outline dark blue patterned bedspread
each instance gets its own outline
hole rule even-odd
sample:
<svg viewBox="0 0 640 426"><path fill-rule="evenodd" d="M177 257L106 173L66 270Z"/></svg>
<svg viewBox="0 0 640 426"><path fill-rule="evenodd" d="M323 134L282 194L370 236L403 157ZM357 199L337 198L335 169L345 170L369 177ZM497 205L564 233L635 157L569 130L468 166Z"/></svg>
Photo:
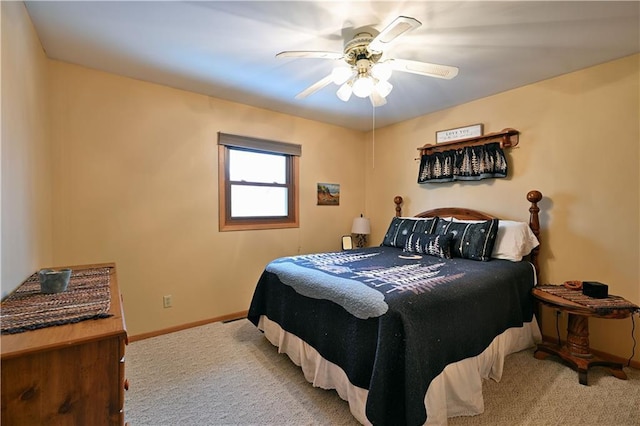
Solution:
<svg viewBox="0 0 640 426"><path fill-rule="evenodd" d="M258 282L248 314L249 319L257 325L260 315L265 315L312 346L326 359L340 366L354 385L369 390L366 410L367 416L374 425L419 425L426 421L424 397L430 383L448 364L480 354L495 337L509 328L521 326L532 319L533 304L530 292L534 284L534 269L530 263L499 260L483 262L458 258L448 259L426 256L419 259L404 259L399 256L410 255L392 247L376 247L365 249L288 257L275 260L268 265Z"/></svg>

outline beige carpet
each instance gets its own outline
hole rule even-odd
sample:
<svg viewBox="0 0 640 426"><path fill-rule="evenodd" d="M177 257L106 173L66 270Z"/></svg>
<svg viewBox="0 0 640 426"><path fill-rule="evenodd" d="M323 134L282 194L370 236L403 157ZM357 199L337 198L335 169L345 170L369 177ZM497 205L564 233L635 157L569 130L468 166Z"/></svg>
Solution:
<svg viewBox="0 0 640 426"><path fill-rule="evenodd" d="M132 343L126 349L126 375L130 383L125 402L125 419L132 426L197 425L359 425L350 414L347 403L339 398L335 392L315 388L305 380L300 369L268 342L248 320L241 320L225 324L216 323ZM589 386L579 385L577 373L550 357L543 361L534 359L530 350L508 356L502 382L487 381L484 386L485 413L478 416L449 419L449 425L564 425L605 426L640 425L640 370L625 369L630 379L623 381L610 376L604 368L592 368L589 373Z"/></svg>

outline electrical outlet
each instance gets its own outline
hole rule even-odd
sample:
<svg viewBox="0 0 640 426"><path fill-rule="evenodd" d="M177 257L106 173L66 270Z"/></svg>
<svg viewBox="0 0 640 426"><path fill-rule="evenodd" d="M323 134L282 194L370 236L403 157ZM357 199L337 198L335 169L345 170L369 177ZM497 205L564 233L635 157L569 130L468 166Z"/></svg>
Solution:
<svg viewBox="0 0 640 426"><path fill-rule="evenodd" d="M172 307L172 296L170 295L166 295L164 296L163 297L163 307L166 308Z"/></svg>

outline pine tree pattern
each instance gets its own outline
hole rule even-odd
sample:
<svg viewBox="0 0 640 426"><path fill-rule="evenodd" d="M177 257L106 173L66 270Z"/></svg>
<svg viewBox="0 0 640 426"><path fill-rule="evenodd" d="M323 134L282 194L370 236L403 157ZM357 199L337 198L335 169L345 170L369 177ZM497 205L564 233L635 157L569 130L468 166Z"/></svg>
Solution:
<svg viewBox="0 0 640 426"><path fill-rule="evenodd" d="M451 275L440 275L441 269L445 263L438 263L430 265L412 264L395 266L390 268L381 268L364 271L359 271L355 272L354 276L360 278L377 288L381 288L386 293L398 292L402 293L410 291L416 294L421 294L429 291L439 285L450 282L466 275L462 273Z"/></svg>
<svg viewBox="0 0 640 426"><path fill-rule="evenodd" d="M490 178L503 178L507 176L508 168L506 157L498 142L493 142L485 145L471 146L434 153L422 156L418 176L418 183L426 183L449 182L459 180L478 180Z"/></svg>
<svg viewBox="0 0 640 426"><path fill-rule="evenodd" d="M331 274L340 275L357 280L385 294L396 292L402 293L410 291L417 295L430 291L437 286L453 281L464 276L466 273L461 273L449 275L441 275L441 270L445 263L424 264L420 263L401 264L389 267L384 265L372 266L358 265L363 261L374 258L382 253L375 251L360 252L356 251L344 251L346 252L323 253L295 256L281 259L281 261L293 261L300 266L318 269Z"/></svg>
<svg viewBox="0 0 640 426"><path fill-rule="evenodd" d="M410 235L407 239L404 247L404 251L414 253L425 254L442 258L451 258L451 248L452 236L449 234L421 234L415 233Z"/></svg>
<svg viewBox="0 0 640 426"><path fill-rule="evenodd" d="M453 175L453 172L452 159L450 156L446 156L445 158L443 170L443 176L448 176Z"/></svg>
<svg viewBox="0 0 640 426"><path fill-rule="evenodd" d="M347 250L343 252L336 252L322 253L294 256L286 259L294 261L302 266L311 267L335 274L351 273L353 268L345 265L359 262L379 255L379 252L371 252L367 253Z"/></svg>

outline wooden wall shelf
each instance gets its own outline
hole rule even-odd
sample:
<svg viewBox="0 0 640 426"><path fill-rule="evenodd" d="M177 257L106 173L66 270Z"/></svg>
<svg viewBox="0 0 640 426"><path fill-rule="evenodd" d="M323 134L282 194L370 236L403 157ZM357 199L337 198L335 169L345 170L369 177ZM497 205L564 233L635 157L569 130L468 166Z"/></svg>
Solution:
<svg viewBox="0 0 640 426"><path fill-rule="evenodd" d="M480 136L436 144L426 144L418 149L421 155L429 154L435 152L439 152L451 149L459 148L484 144L492 142L499 142L502 149L516 146L519 141L519 131L512 128L506 128L501 131L490 133Z"/></svg>

